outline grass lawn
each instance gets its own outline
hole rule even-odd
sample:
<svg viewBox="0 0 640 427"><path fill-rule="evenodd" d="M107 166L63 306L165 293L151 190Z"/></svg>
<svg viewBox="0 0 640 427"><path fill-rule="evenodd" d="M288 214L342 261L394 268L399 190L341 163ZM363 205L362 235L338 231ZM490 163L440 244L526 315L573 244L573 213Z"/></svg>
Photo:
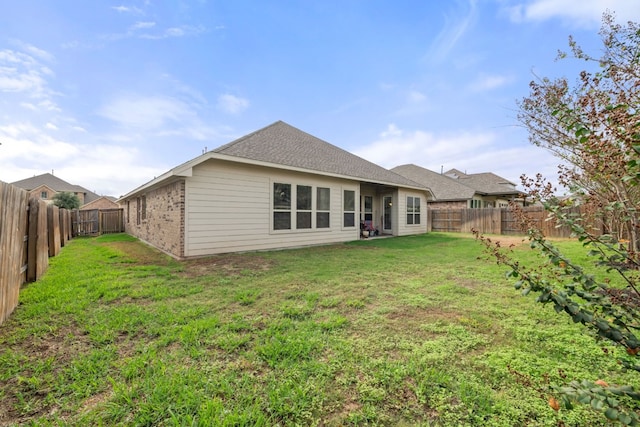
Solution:
<svg viewBox="0 0 640 427"><path fill-rule="evenodd" d="M24 286L16 312L0 328L0 425L158 425L285 426L296 425L553 426L561 419L568 425L605 425L602 414L582 408L556 413L547 404L546 383L585 379L637 384L636 375L620 373L614 357L619 350L608 347L608 353L577 325L534 302L534 296L522 297L504 277L505 269L484 258L482 246L470 236L440 233L389 239L372 239L341 245L272 252L220 256L183 262L174 261L124 234L72 240L51 263L48 273L38 282ZM525 243L515 250L524 259L537 259ZM577 251L578 243L564 242L566 248Z"/></svg>

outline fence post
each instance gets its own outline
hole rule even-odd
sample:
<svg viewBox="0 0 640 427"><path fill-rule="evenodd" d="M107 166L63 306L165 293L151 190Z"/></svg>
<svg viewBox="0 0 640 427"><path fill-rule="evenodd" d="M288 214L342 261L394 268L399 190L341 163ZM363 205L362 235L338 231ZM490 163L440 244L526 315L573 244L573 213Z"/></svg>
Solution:
<svg viewBox="0 0 640 427"><path fill-rule="evenodd" d="M47 218L47 211L46 202L34 197L29 199L29 223L28 256L27 281L36 281L44 272L48 266L48 253Z"/></svg>
<svg viewBox="0 0 640 427"><path fill-rule="evenodd" d="M61 245L61 238L60 240L61 233L59 208L52 204L47 206L48 245L49 249L49 257L57 256L59 254Z"/></svg>
<svg viewBox="0 0 640 427"><path fill-rule="evenodd" d="M26 243L25 238L28 214L28 192L0 181L0 325L12 313L18 303L20 287L24 280L24 272L23 267Z"/></svg>

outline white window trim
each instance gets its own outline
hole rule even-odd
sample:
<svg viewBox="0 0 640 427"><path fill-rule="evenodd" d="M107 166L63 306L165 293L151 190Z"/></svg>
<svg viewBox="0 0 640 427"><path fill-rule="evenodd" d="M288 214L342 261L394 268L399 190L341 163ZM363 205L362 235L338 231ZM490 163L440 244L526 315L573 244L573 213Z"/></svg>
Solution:
<svg viewBox="0 0 640 427"><path fill-rule="evenodd" d="M315 233L329 232L333 229L331 194L336 189L329 185L316 183L300 180L295 180L287 178L280 179L272 178L269 183L269 234L292 234ZM291 203L290 207L291 219L290 229L275 230L273 221L275 209L274 208L274 193L273 189L275 183L286 184L291 185ZM311 212L311 228L297 229L297 186L308 186L312 188L311 211L305 210L299 212ZM330 201L329 210L317 211L317 188L328 188L330 192ZM329 227L325 228L317 228L317 219L316 212L329 212Z"/></svg>
<svg viewBox="0 0 640 427"><path fill-rule="evenodd" d="M405 201L408 202L408 198L412 198L414 205L414 212L410 214L412 215L414 220L413 224L409 224L407 220L409 214L408 207L408 203L405 206L405 220L406 226L411 227L415 226L419 227L422 225L423 215L422 216L423 202L421 196L410 195L406 195ZM420 218L420 222L416 223L415 220L416 213L415 210L415 202L416 198L419 202L419 206L420 210L417 214L418 214Z"/></svg>
<svg viewBox="0 0 640 427"><path fill-rule="evenodd" d="M354 230L359 229L360 224L358 220L359 216L360 205L360 195L357 187L343 186L340 192L340 226L342 230ZM354 191L354 211L345 211L344 196L345 191ZM354 216L354 226L344 226L344 213L350 213L353 212Z"/></svg>

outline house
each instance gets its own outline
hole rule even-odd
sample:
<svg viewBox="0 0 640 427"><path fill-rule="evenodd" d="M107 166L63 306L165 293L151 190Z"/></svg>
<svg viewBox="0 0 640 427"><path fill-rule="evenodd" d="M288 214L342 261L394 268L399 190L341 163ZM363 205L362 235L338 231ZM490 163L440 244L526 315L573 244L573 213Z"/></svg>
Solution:
<svg viewBox="0 0 640 427"><path fill-rule="evenodd" d="M43 174L11 183L13 185L26 190L30 192L30 197L37 197L49 202L52 202L54 194L61 192L70 192L74 194L78 197L81 206L94 201L101 197L97 194L92 192L81 186L71 184L57 177L50 173Z"/></svg>
<svg viewBox="0 0 640 427"><path fill-rule="evenodd" d="M96 210L96 209L100 210L119 209L120 205L117 202L117 198L110 196L100 196L100 197L85 204L80 207L80 210Z"/></svg>
<svg viewBox="0 0 640 427"><path fill-rule="evenodd" d="M289 125L278 121L180 165L123 196L117 202L125 208L125 226L126 232L179 259L222 253L276 249L343 242L357 240L364 224L377 229L380 234L397 236L425 233L427 229L426 201L431 197L430 191L423 186Z"/></svg>
<svg viewBox="0 0 640 427"><path fill-rule="evenodd" d="M480 208L499 207L506 207L511 200L520 200L523 194L516 189L516 184L492 173L486 173L466 174L456 169L452 169L444 173L438 173L413 164L408 164L395 167L391 170L430 189L434 196L434 200L429 201L429 209L438 209Z"/></svg>

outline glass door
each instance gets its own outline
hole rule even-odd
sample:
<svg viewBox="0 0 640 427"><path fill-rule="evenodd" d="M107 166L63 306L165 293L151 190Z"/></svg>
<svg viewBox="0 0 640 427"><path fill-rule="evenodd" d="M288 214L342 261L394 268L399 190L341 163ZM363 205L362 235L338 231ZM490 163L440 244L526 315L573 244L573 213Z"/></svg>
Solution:
<svg viewBox="0 0 640 427"><path fill-rule="evenodd" d="M390 233L392 232L392 196L383 196L383 231Z"/></svg>

